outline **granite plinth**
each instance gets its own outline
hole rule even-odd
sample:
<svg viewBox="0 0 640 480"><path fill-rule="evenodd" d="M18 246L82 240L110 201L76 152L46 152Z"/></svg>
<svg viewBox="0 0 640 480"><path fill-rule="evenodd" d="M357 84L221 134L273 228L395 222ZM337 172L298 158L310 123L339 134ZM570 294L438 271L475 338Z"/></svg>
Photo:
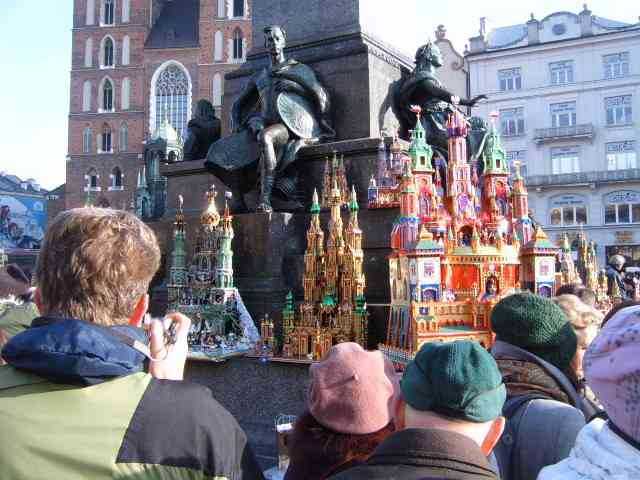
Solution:
<svg viewBox="0 0 640 480"><path fill-rule="evenodd" d="M245 431L261 466L266 469L277 463L277 452L275 426L274 422L277 415L284 414L300 415L304 410L308 385L308 365L264 363L257 359L247 358L235 358L222 363L188 362L185 376L187 380L207 386L212 390L213 397L233 415Z"/></svg>

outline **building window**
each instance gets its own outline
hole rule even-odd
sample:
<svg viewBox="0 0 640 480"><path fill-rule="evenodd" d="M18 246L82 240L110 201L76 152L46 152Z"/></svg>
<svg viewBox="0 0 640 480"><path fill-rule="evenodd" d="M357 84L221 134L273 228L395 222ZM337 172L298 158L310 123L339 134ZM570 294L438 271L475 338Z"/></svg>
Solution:
<svg viewBox="0 0 640 480"><path fill-rule="evenodd" d="M514 162L520 162L520 171L522 176L525 177L527 176L526 151L527 150L520 150L516 151L507 151L506 154L507 161L510 169L511 174L514 174L515 172Z"/></svg>
<svg viewBox="0 0 640 480"><path fill-rule="evenodd" d="M233 16L236 17L244 17L245 13L244 12L244 1L246 0L233 0Z"/></svg>
<svg viewBox="0 0 640 480"><path fill-rule="evenodd" d="M576 101L571 102L567 102L551 104L550 108L552 123L552 127L564 127L576 125Z"/></svg>
<svg viewBox="0 0 640 480"><path fill-rule="evenodd" d="M103 21L103 25L113 25L115 16L115 9L114 0L103 0L103 15L102 17Z"/></svg>
<svg viewBox="0 0 640 480"><path fill-rule="evenodd" d="M172 61L165 68L161 67L154 77L152 82L153 102L151 112L151 126L152 132L160 125L166 116L175 130L184 138L191 108L191 84L186 72L182 67Z"/></svg>
<svg viewBox="0 0 640 480"><path fill-rule="evenodd" d="M637 169L637 155L635 147L635 141L624 141L620 142L612 142L606 144L607 170L614 170Z"/></svg>
<svg viewBox="0 0 640 480"><path fill-rule="evenodd" d="M93 44L93 42L92 37L88 37L85 43L84 67L88 68L92 67Z"/></svg>
<svg viewBox="0 0 640 480"><path fill-rule="evenodd" d="M222 98L223 94L222 85L222 76L219 74L215 74L212 81L212 105L215 107L222 107Z"/></svg>
<svg viewBox="0 0 640 480"><path fill-rule="evenodd" d="M90 153L92 142L92 131L90 127L86 127L83 132L83 153Z"/></svg>
<svg viewBox="0 0 640 480"><path fill-rule="evenodd" d="M92 86L91 81L87 80L83 83L82 112L87 112L91 110L91 100Z"/></svg>
<svg viewBox="0 0 640 480"><path fill-rule="evenodd" d="M575 147L559 147L551 149L552 171L553 174L561 174L576 173L580 171L579 164L579 148L574 146Z"/></svg>
<svg viewBox="0 0 640 480"><path fill-rule="evenodd" d="M621 191L609 194L605 198L605 224L617 224L640 223L640 193L633 191Z"/></svg>
<svg viewBox="0 0 640 480"><path fill-rule="evenodd" d="M562 195L551 200L551 207L550 222L552 226L575 226L587 224L587 208L583 198L576 195Z"/></svg>
<svg viewBox="0 0 640 480"><path fill-rule="evenodd" d="M128 36L124 36L122 42L122 65L129 65L130 61L130 37Z"/></svg>
<svg viewBox="0 0 640 480"><path fill-rule="evenodd" d="M85 191L99 191L100 189L98 185L99 181L99 177L95 169L91 168L85 176L87 183L85 187Z"/></svg>
<svg viewBox="0 0 640 480"><path fill-rule="evenodd" d="M243 59L243 37L242 33L240 29L235 29L233 37L233 60L239 60Z"/></svg>
<svg viewBox="0 0 640 480"><path fill-rule="evenodd" d="M214 38L214 61L218 62L223 60L223 56L224 40L222 31L216 31Z"/></svg>
<svg viewBox="0 0 640 480"><path fill-rule="evenodd" d="M606 118L606 124L610 126L619 125L626 125L632 123L632 95L623 95L619 96L605 98Z"/></svg>
<svg viewBox="0 0 640 480"><path fill-rule="evenodd" d="M611 79L625 77L630 74L630 56L629 52L620 52L622 53L611 54L603 56L604 76L605 79Z"/></svg>
<svg viewBox="0 0 640 480"><path fill-rule="evenodd" d="M131 82L129 78L125 77L122 82L121 89L121 110L128 110L130 107L130 96Z"/></svg>
<svg viewBox="0 0 640 480"><path fill-rule="evenodd" d="M514 68L499 70L498 73L499 85L500 91L505 91L520 90L522 86L521 68Z"/></svg>
<svg viewBox="0 0 640 480"><path fill-rule="evenodd" d="M85 21L86 25L93 25L95 20L95 0L87 0L86 7L86 16Z"/></svg>
<svg viewBox="0 0 640 480"><path fill-rule="evenodd" d="M115 167L112 171L111 176L110 174L111 183L110 190L122 190L123 188L123 176L121 171L119 167Z"/></svg>
<svg viewBox="0 0 640 480"><path fill-rule="evenodd" d="M108 79L104 79L102 86L102 110L105 112L110 112L114 110L114 106L113 99L114 95L112 82Z"/></svg>
<svg viewBox="0 0 640 480"><path fill-rule="evenodd" d="M515 136L524 135L525 124L524 117L524 108L520 107L516 108L500 110L500 115L502 131L502 136Z"/></svg>
<svg viewBox="0 0 640 480"><path fill-rule="evenodd" d="M114 43L112 37L106 37L103 41L102 56L102 67L114 67Z"/></svg>
<svg viewBox="0 0 640 480"><path fill-rule="evenodd" d="M559 85L566 84L574 82L573 61L563 61L559 62L553 62L549 64L550 72L550 79L552 85Z"/></svg>
<svg viewBox="0 0 640 480"><path fill-rule="evenodd" d="M119 135L119 150L122 152L126 152L128 149L128 127L126 123L123 123L120 128Z"/></svg>
<svg viewBox="0 0 640 480"><path fill-rule="evenodd" d="M112 132L110 126L104 123L101 135L101 143L102 141L101 150L102 153L112 153Z"/></svg>
<svg viewBox="0 0 640 480"><path fill-rule="evenodd" d="M130 0L123 0L122 3L122 22L127 24L130 20Z"/></svg>

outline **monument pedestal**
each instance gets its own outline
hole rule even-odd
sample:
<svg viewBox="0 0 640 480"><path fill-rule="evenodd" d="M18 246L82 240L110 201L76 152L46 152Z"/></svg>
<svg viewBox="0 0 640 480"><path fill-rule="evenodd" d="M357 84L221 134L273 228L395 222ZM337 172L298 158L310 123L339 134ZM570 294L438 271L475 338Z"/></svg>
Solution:
<svg viewBox="0 0 640 480"><path fill-rule="evenodd" d="M255 213L236 214L233 221L235 236L233 241L235 282L249 311L257 323L266 313L275 320L276 328L280 328L281 313L287 293L292 290L297 301L303 297L302 282L306 244L306 234L310 221L308 210L313 190L321 192L326 159L332 156L334 151L343 156L348 183L356 187L360 206L359 223L363 233L364 267L367 282L365 296L370 306L369 345L374 348L384 337L384 328L388 312L387 308L374 305L389 303L389 278L387 257L390 252L389 238L397 209L371 210L366 209L368 182L376 167L379 138L368 138L315 145L302 149L299 156L301 188L305 210L295 213L275 212L271 214ZM213 183L222 193L225 187L216 177L206 172L202 160L163 165L160 173L167 178L168 204L166 215L152 226L158 235L164 253L169 256L172 246L173 225L177 195L183 195L186 226L186 244L188 255L192 254L201 211L204 204L206 191ZM323 229L327 230L329 215L328 210L321 215ZM222 208L224 200L219 198L217 207ZM156 292L155 298L161 297L163 292Z"/></svg>

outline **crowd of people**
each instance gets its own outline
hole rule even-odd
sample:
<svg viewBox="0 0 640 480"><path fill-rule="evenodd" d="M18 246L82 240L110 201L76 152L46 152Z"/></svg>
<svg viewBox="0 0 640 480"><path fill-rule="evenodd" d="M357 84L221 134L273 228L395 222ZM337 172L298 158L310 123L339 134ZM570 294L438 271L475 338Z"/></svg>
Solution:
<svg viewBox="0 0 640 480"><path fill-rule="evenodd" d="M490 318L496 340L490 351L471 341L425 344L400 375L379 351L366 351L354 342L335 345L322 361L312 365L306 410L301 412L288 439L290 463L285 480L373 479L640 480L640 303L622 302L604 316L594 308L594 293L579 285L566 285L552 301L529 293L512 294L496 304ZM183 381L190 319L175 313L162 320L147 322L148 287L160 263L160 250L153 231L129 212L85 207L61 213L48 228L38 259L34 291L26 274L13 264L0 272L1 295L13 297L0 305L0 339L5 366L0 367L0 415L5 433L0 442L0 477L8 479L263 479L262 471L238 422L214 399L209 389Z"/></svg>

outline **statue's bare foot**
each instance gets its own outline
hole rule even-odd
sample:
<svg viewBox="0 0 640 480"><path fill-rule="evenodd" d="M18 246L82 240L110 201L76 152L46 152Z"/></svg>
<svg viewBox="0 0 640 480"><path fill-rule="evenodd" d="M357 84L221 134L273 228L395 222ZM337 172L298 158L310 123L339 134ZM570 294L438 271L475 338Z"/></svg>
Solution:
<svg viewBox="0 0 640 480"><path fill-rule="evenodd" d="M259 213L272 213L273 209L271 205L265 202L263 202L257 205L256 211Z"/></svg>

